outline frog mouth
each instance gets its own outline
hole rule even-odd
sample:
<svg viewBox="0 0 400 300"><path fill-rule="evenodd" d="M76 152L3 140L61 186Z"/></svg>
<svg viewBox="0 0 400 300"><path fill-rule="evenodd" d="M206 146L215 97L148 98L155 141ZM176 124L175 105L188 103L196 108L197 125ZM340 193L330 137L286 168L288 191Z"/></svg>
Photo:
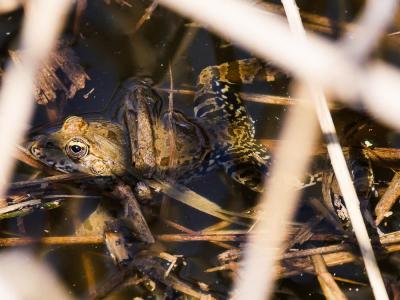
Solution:
<svg viewBox="0 0 400 300"><path fill-rule="evenodd" d="M38 139L27 143L25 147L33 157L35 159L52 168L64 173L69 173L78 171L77 166L70 160L65 158L65 156L60 148L50 142L46 142L44 145L40 139ZM63 157L59 159L58 157Z"/></svg>

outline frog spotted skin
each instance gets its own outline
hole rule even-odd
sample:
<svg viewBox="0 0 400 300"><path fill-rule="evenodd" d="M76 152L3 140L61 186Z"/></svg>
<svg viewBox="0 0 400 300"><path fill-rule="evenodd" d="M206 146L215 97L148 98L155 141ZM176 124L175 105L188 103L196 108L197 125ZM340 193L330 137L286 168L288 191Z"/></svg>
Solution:
<svg viewBox="0 0 400 300"><path fill-rule="evenodd" d="M352 149L347 155L346 160L360 203L364 219L367 225L367 229L375 231L376 233L376 227L374 219L372 216L370 205L370 200L374 195L375 190L374 187L374 175L370 160L365 155L360 149ZM323 194L323 198L327 206L333 210L343 225L343 228L351 230L352 227L350 218L341 192L336 178L332 169L331 171L325 172L322 182Z"/></svg>
<svg viewBox="0 0 400 300"><path fill-rule="evenodd" d="M47 165L64 172L72 172L77 171L94 175L113 175L120 176L132 172L146 178L154 177L160 179L172 177L179 181L187 182L196 176L200 176L215 168L220 167L235 180L256 191L262 191L262 178L268 171L270 160L269 151L254 140L254 125L237 91L238 84L252 82L255 78L270 79L271 74L265 71L264 65L256 59L250 59L209 67L203 70L199 76L196 95L194 101L194 119L176 111L171 114L161 112L162 100L154 90L145 82L133 79L127 81L123 87L125 115L124 121L119 124L106 121L88 121L76 116L67 118L59 131L43 136L39 136L30 144L30 151L34 157ZM170 134L171 125L173 129L173 140Z"/></svg>

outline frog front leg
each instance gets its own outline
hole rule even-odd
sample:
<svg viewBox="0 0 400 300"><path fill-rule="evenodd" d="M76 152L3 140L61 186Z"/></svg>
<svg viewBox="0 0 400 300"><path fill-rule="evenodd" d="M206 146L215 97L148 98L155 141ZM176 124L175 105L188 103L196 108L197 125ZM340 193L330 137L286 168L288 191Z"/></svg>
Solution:
<svg viewBox="0 0 400 300"><path fill-rule="evenodd" d="M154 144L156 123L160 114L162 102L160 98L145 81L134 79L130 79L123 85L126 92L124 102L124 126L128 133L131 155L131 161L133 169L145 178L151 178L155 172L157 167L156 156L156 152Z"/></svg>

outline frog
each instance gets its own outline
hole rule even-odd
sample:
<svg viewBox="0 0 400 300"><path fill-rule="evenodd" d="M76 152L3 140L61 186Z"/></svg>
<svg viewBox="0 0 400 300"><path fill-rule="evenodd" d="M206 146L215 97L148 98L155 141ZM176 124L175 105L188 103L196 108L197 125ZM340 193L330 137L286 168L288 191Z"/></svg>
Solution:
<svg viewBox="0 0 400 300"><path fill-rule="evenodd" d="M148 81L135 78L128 79L122 86L123 104L123 112L117 123L107 120L91 120L78 116L69 116L57 131L35 137L28 145L29 150L33 157L48 166L65 173L80 172L97 176L108 176L125 177L129 175L146 179L154 178L162 180L172 178L177 182L186 183L215 169L220 168L234 180L254 191L261 192L263 188L263 179L267 175L271 161L270 150L256 141L254 122L250 116L238 92L239 84L249 84L258 78L265 79L271 77L270 68L256 58L251 58L204 68L198 77L196 93L193 102L193 117L176 110L172 111L163 110L163 100Z"/></svg>
<svg viewBox="0 0 400 300"><path fill-rule="evenodd" d="M370 232L376 232L377 229L372 215L371 200L375 195L375 189L374 185L375 181L375 175L370 161L360 148L351 148L347 154L346 152L346 161L358 197L360 201L360 207L363 213L363 216ZM345 231L352 232L352 226L349 214L345 204L344 199L337 180L332 168L328 168L324 173L322 181L322 188L323 200L327 207L336 214L337 218Z"/></svg>

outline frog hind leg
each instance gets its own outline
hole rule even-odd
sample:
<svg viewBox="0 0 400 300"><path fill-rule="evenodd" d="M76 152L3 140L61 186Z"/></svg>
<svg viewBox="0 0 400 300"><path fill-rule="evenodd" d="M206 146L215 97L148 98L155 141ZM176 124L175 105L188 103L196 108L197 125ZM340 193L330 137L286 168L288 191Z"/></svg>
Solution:
<svg viewBox="0 0 400 300"><path fill-rule="evenodd" d="M216 151L215 158L216 156L216 163L224 169L227 175L236 181L255 191L260 192L263 190L263 186L264 178L268 173L270 162L270 156L268 151L261 145L254 143L250 143L243 145L231 145Z"/></svg>
<svg viewBox="0 0 400 300"><path fill-rule="evenodd" d="M248 59L206 68L201 73L198 80L198 91L195 96L194 105L195 116L202 125L210 139L213 151L210 163L215 163L224 168L225 172L236 181L255 191L262 191L263 178L268 172L269 165L271 160L269 150L254 139L255 130L253 121L249 115L243 102L238 93L238 83L250 83L261 74L265 74L262 63L255 59Z"/></svg>

